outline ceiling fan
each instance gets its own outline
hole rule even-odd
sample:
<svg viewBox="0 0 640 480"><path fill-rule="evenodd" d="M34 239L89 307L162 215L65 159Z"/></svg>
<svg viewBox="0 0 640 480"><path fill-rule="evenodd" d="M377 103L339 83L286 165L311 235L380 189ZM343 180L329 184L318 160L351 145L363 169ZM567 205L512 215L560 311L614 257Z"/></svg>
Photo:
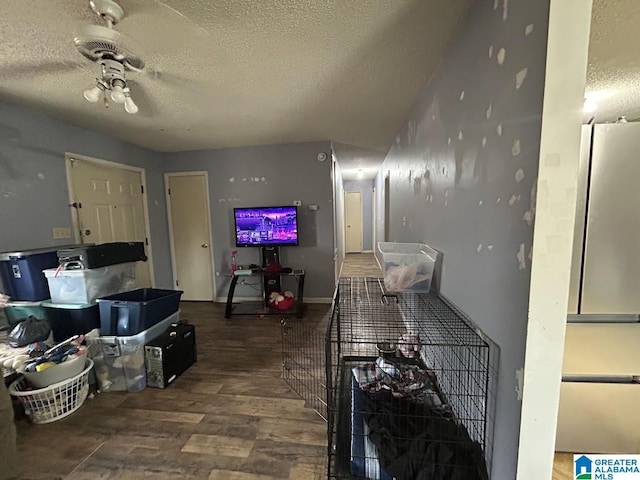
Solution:
<svg viewBox="0 0 640 480"><path fill-rule="evenodd" d="M100 76L96 78L95 86L84 91L84 98L90 102L95 103L102 97L104 106L109 107L109 99L115 103L124 105L125 111L130 114L135 114L139 110L131 95L126 76L126 71L142 72L145 66L144 60L135 53L128 45L129 41L121 34L112 27L124 18L124 10L114 0L89 0L90 8L105 22L107 26L97 25L86 25L80 28L74 39L75 45L79 52L88 59L100 65Z"/></svg>

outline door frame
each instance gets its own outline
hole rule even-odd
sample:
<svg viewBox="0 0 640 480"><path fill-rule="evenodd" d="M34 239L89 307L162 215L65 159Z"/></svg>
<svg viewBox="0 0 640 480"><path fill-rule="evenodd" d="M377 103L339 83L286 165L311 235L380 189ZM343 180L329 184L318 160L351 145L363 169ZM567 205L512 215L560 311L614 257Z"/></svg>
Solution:
<svg viewBox="0 0 640 480"><path fill-rule="evenodd" d="M72 205L75 200L75 193L72 180L72 160L78 160L110 168L132 171L139 173L141 178L141 183L143 190L142 194L144 225L146 242L145 249L149 271L151 287L155 287L156 283L155 276L153 257L152 241L150 233L149 211L148 207L146 173L144 168L129 165L107 160L69 152L65 152L65 166L67 185L69 197L69 207L72 213L71 215L74 234L74 240L76 244L81 243L78 212Z"/></svg>
<svg viewBox="0 0 640 480"><path fill-rule="evenodd" d="M385 174L383 182L384 186L383 199L384 216L383 239L384 242L390 242L390 212L391 208L390 193L390 169Z"/></svg>
<svg viewBox="0 0 640 480"><path fill-rule="evenodd" d="M377 210L376 201L376 188L377 187L373 186L372 191L372 204L371 202L372 208L372 250L375 256L377 248L376 219Z"/></svg>
<svg viewBox="0 0 640 480"><path fill-rule="evenodd" d="M358 194L360 199L360 239L359 243L360 245L360 249L358 253L362 253L364 244L364 220L363 203L362 192L358 191L344 191L343 198L344 207L345 213L344 220L345 242L345 254L348 253L346 249L347 242L346 241L346 237L348 236L347 223L347 216L346 212L348 211L347 204L347 194Z"/></svg>
<svg viewBox="0 0 640 480"><path fill-rule="evenodd" d="M175 288L175 283L177 276L177 270L175 248L172 218L171 211L171 202L169 192L169 179L172 177L198 176L204 176L205 182L205 199L208 222L208 235L211 271L212 283L212 302L216 302L217 296L215 259L214 254L214 245L212 239L212 227L208 172L206 171L183 171L181 172L172 172L164 174L164 182L165 198L169 231L169 237L171 261L172 273L172 284Z"/></svg>

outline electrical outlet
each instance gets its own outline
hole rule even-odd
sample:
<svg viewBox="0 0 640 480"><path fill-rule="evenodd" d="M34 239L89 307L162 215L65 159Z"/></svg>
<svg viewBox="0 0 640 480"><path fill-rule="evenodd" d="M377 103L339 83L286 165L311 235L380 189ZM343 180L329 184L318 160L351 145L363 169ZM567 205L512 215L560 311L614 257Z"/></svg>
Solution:
<svg viewBox="0 0 640 480"><path fill-rule="evenodd" d="M300 200L294 200L293 203L294 206L302 206L302 201Z"/></svg>
<svg viewBox="0 0 640 480"><path fill-rule="evenodd" d="M64 227L54 227L53 230L53 238L56 239L64 239L71 238L71 232L70 228Z"/></svg>
<svg viewBox="0 0 640 480"><path fill-rule="evenodd" d="M310 204L308 207L309 210L313 211L317 211L319 208L317 204Z"/></svg>

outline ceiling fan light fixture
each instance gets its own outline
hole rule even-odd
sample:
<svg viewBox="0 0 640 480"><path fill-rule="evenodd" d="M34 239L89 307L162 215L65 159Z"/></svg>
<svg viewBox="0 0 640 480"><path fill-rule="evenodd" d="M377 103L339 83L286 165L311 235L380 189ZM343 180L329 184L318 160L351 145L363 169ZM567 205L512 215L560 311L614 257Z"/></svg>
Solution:
<svg viewBox="0 0 640 480"><path fill-rule="evenodd" d="M119 85L113 85L111 88L111 97L112 101L116 103L121 104L125 103L126 99L125 93L123 88Z"/></svg>
<svg viewBox="0 0 640 480"><path fill-rule="evenodd" d="M99 84L97 85L84 91L83 95L86 100L92 103L94 103L98 102L103 92L103 88Z"/></svg>
<svg viewBox="0 0 640 480"><path fill-rule="evenodd" d="M124 105L124 110L130 114L135 114L140 110L131 97L126 78L126 70L141 72L144 67L144 61L132 52L127 45L128 41L117 31L112 27L124 17L124 10L113 0L89 0L89 7L108 25L86 25L78 29L74 41L79 52L88 59L100 65L100 77L96 79L96 86L84 92L85 99L93 103L98 102L102 93L105 108L109 106L109 99L114 103Z"/></svg>
<svg viewBox="0 0 640 480"><path fill-rule="evenodd" d="M138 107L135 103L130 96L126 95L124 102L124 108L126 112L130 114L134 114L138 112Z"/></svg>

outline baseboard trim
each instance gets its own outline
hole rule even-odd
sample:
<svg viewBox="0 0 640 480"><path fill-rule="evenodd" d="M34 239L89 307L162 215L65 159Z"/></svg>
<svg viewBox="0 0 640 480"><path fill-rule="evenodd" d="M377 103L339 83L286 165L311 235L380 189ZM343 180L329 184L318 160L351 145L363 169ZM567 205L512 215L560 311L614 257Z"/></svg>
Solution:
<svg viewBox="0 0 640 480"><path fill-rule="evenodd" d="M363 250L362 253L374 253L374 251L372 250Z"/></svg>
<svg viewBox="0 0 640 480"><path fill-rule="evenodd" d="M304 304L308 303L329 304L332 302L332 297L304 297ZM237 303L251 301L261 301L264 299L261 297L233 297L233 303ZM216 297L215 302L218 303L226 303L228 297Z"/></svg>
<svg viewBox="0 0 640 480"><path fill-rule="evenodd" d="M245 302L250 301L262 301L264 297L244 297L234 296L233 301L233 303ZM218 303L226 303L227 299L226 295L225 297L216 297L215 302Z"/></svg>

